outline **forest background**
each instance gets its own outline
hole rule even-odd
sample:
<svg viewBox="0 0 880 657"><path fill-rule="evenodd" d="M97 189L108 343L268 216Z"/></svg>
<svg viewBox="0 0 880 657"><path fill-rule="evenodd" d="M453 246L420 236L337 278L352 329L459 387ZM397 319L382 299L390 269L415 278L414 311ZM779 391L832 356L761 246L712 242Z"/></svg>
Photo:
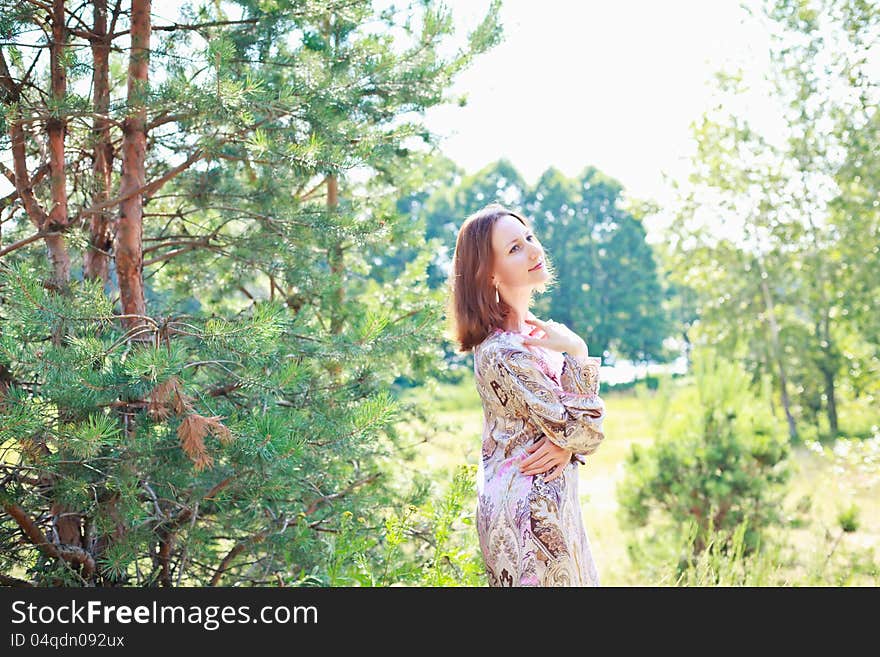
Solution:
<svg viewBox="0 0 880 657"><path fill-rule="evenodd" d="M495 199L527 213L556 266L559 283L536 300L535 313L570 325L605 362L668 363L684 357L686 369L604 387L607 441L581 472L584 517L606 585L876 585L880 470L880 321L874 307L880 286L880 172L877 45L880 6L872 2L784 0L743 6L772 33L770 82L787 130L782 144L767 139L736 103L748 84L740 71L717 71L717 104L691 121L695 150L687 180L673 181L674 203L635 198L588 160L573 177L551 166L531 185L505 157L470 175L443 153L422 119L429 107L466 105L466 97L449 92L461 74L505 39L497 0L454 48L452 10L431 0L395 5L364 0L194 3L172 18L147 1L0 0L0 171L5 179L0 209L0 583L12 586L169 586L484 585L472 517L481 417L468 354L458 354L445 324L446 276L457 229L467 215ZM660 241L648 243L645 226L662 212L671 217Z"/></svg>

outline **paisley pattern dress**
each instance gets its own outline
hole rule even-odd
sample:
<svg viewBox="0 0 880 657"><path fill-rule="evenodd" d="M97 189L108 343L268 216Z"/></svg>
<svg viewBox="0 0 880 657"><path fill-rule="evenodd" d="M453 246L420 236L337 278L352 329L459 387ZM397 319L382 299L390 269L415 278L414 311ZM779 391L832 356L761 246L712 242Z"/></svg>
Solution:
<svg viewBox="0 0 880 657"><path fill-rule="evenodd" d="M598 574L582 519L578 493L578 463L585 463L585 457L595 451L604 437L602 426L606 405L598 395L600 358L592 356L581 362L569 355L522 343L523 334L497 329L473 350L476 385L482 401L484 416L481 459L478 465L476 523L489 586L599 586ZM556 444L573 452L562 476L546 483L544 474L523 475L517 466L530 455L525 449L545 435Z"/></svg>

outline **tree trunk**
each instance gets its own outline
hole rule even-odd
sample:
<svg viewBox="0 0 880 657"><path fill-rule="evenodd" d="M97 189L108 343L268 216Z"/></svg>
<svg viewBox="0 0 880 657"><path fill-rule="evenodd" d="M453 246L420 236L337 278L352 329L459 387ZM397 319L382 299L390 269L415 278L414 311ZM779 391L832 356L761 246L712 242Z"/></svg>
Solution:
<svg viewBox="0 0 880 657"><path fill-rule="evenodd" d="M54 231L62 231L68 226L68 216L66 185L65 152L65 137L67 122L63 115L64 111L58 107L64 103L66 94L66 72L63 61L66 37L64 0L54 0L52 7L52 38L50 48L51 95L55 108L47 122L50 168L50 183L52 206L48 215L47 229ZM49 249L53 267L53 274L50 284L61 290L68 284L70 276L70 260L68 252L61 242L61 249ZM61 241L61 237L48 238Z"/></svg>
<svg viewBox="0 0 880 657"><path fill-rule="evenodd" d="M92 198L92 206L108 201L110 196L113 153L110 134L110 123L108 119L110 94L109 69L110 38L107 33L107 0L94 0L94 36L91 40L94 76L93 81L93 106L95 114L93 132L95 141L93 167L94 194ZM112 246L112 229L109 209L104 209L87 214L90 229L89 246L84 255L84 278L95 280L100 278L106 285L109 280L109 256Z"/></svg>
<svg viewBox="0 0 880 657"><path fill-rule="evenodd" d="M66 95L66 72L63 59L66 37L64 0L54 0L52 7L52 38L50 49L51 96L55 108L47 122L47 130L49 146L50 184L52 206L47 218L46 228L52 231L64 231L69 222L66 186L65 141L67 122L62 108ZM59 544L79 547L83 547L82 514L55 501L51 507L52 520ZM49 285L63 294L70 280L70 259L62 235L47 237L53 268L53 273ZM52 331L52 341L57 345L63 344L65 322L59 321ZM59 406L59 420L69 419L70 410Z"/></svg>
<svg viewBox="0 0 880 657"><path fill-rule="evenodd" d="M823 321L824 334L821 341L824 357L821 369L825 385L826 405L830 434L832 439L837 438L839 431L835 391L835 377L837 360L835 356L830 334L830 319L827 307Z"/></svg>
<svg viewBox="0 0 880 657"><path fill-rule="evenodd" d="M344 301L344 287L342 276L344 269L344 250L340 239L331 246L328 252L328 263L332 274L339 276L339 282L334 294L334 307L331 311L331 334L336 335L340 333L343 327L344 321L343 305ZM328 174L326 178L327 182L327 205L328 215L335 215L338 208L338 180L336 174ZM324 35L333 45L330 53L335 53L339 43L328 15L323 22ZM341 370L341 364L337 364L332 369L334 374L338 375Z"/></svg>
<svg viewBox="0 0 880 657"><path fill-rule="evenodd" d="M830 304L825 292L826 274L825 261L819 237L819 231L812 218L812 205L808 196L804 214L807 219L813 244L816 267L816 275L815 282L819 299L819 309L822 314L821 320L816 322L815 336L818 341L823 360L819 367L823 375L826 399L826 410L829 422L829 429L831 438L836 438L838 434L838 423L835 393L835 375L837 368L837 360L835 356L835 347L830 334ZM801 162L801 180L805 190L809 190L806 175L808 168L808 163ZM834 286L834 278L832 269L832 286Z"/></svg>
<svg viewBox="0 0 880 657"><path fill-rule="evenodd" d="M331 316L331 333L335 335L340 333L343 325L342 312L341 308L344 301L344 288L341 281L333 294L336 305ZM328 254L328 260L331 272L335 275L342 275L344 268L343 251L341 242L337 242L330 247ZM334 214L338 206L338 183L335 175L327 175L327 207L330 214Z"/></svg>
<svg viewBox="0 0 880 657"><path fill-rule="evenodd" d="M48 215L35 197L27 164L26 135L22 124L15 114L8 119L16 190L29 218L40 233L51 232L45 238L53 273L46 286L63 291L70 279L70 259L63 236L56 232L66 228L68 221L64 140L66 128L66 120L52 115L46 124L49 141L50 187L53 206ZM64 0L55 0L52 7L52 40L50 46L50 76L52 101L57 104L63 103L66 93L66 74L63 63L65 36ZM54 501L50 508L55 542L78 548L82 547L81 515L70 511ZM0 74L7 102L18 103L21 89L14 83L3 55L0 50ZM24 439L32 443L32 447L47 453L48 449L41 437ZM46 477L47 496L52 497L53 477ZM62 337L60 329L52 333L53 342L59 343ZM56 112L63 113L59 107Z"/></svg>
<svg viewBox="0 0 880 657"><path fill-rule="evenodd" d="M116 239L115 257L123 314L142 316L146 314L142 271L143 265L142 225L143 221L143 193L131 193L145 186L146 122L146 96L148 81L149 46L151 27L150 20L151 0L132 0L131 21L131 45L128 74L128 114L123 124L122 165L120 196L126 199L120 204L120 216ZM136 317L126 317L122 323L130 329L143 325L144 321Z"/></svg>
<svg viewBox="0 0 880 657"><path fill-rule="evenodd" d="M836 438L839 432L837 412L836 408L835 389L835 381L834 374L827 368L822 368L825 385L825 390L827 401L827 412L829 423L829 430L832 438Z"/></svg>
<svg viewBox="0 0 880 657"><path fill-rule="evenodd" d="M762 356L762 364L761 368L762 376L765 371L772 374L773 364L771 354L765 352ZM774 395L770 394L769 398L770 409L772 417L776 417L777 414Z"/></svg>
<svg viewBox="0 0 880 657"><path fill-rule="evenodd" d="M37 200L33 191L33 183L27 168L26 138L24 129L16 114L11 114L8 118L9 131L16 191L30 220L41 233L46 231L49 222L46 212ZM62 280L69 280L70 261L64 240L58 235L48 235L45 239L55 278L60 275ZM9 103L17 103L20 96L20 89L13 81L2 51L0 49L0 77L5 93L5 101ZM64 271L68 273L64 279Z"/></svg>
<svg viewBox="0 0 880 657"><path fill-rule="evenodd" d="M344 300L344 286L341 278L344 268L343 248L340 241L336 241L328 250L328 263L332 274L341 277L333 294L334 306L331 310L331 324L330 328L331 334L336 335L341 332L343 325L343 314L342 307ZM327 205L328 213L333 214L338 206L338 185L336 175L327 175ZM342 366L338 361L328 365L328 371L334 380L341 374Z"/></svg>
<svg viewBox="0 0 880 657"><path fill-rule="evenodd" d="M781 399L788 425L790 438L795 441L798 437L794 419L791 413L787 387L787 379L779 342L778 332L773 301L767 283L765 267L761 261L759 268L761 279L761 286L768 315L771 332L771 346L774 359L778 368L781 390Z"/></svg>

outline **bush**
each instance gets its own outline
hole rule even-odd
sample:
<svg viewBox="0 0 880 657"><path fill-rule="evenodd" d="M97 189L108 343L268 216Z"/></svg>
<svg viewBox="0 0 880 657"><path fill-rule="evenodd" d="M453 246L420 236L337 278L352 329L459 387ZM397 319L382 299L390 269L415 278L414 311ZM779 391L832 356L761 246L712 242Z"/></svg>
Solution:
<svg viewBox="0 0 880 657"><path fill-rule="evenodd" d="M370 527L363 516L356 519L349 513L344 514L340 531L330 543L328 578L325 583L332 586L486 586L485 572L473 524L476 465L459 465L443 495L437 494L427 479L416 481L408 504L400 510L390 510L382 528ZM294 585L303 585L302 581L290 581Z"/></svg>
<svg viewBox="0 0 880 657"><path fill-rule="evenodd" d="M717 549L726 550L733 545L734 530L748 520L748 527L742 538L744 555L757 549L762 528L781 522L779 508L790 473L786 459L789 452L784 431L772 416L766 403L750 392L747 375L736 365L719 359L709 351L694 353L695 385L674 391L657 422L658 440L648 449L634 445L627 459L625 476L617 491L625 527L644 527L652 520L652 514L659 514L663 522L680 536L691 522L697 529L692 552L697 555L707 548L707 536L712 536Z"/></svg>

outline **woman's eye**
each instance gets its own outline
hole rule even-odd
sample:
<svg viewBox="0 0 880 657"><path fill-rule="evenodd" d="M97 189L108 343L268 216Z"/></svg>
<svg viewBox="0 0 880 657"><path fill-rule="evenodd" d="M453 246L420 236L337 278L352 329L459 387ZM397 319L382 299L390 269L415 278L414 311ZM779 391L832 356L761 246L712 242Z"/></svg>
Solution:
<svg viewBox="0 0 880 657"><path fill-rule="evenodd" d="M529 235L525 238L528 240L532 240L534 236L533 235ZM519 245L513 245L515 246L511 249L510 253L513 253L514 251L518 246Z"/></svg>

